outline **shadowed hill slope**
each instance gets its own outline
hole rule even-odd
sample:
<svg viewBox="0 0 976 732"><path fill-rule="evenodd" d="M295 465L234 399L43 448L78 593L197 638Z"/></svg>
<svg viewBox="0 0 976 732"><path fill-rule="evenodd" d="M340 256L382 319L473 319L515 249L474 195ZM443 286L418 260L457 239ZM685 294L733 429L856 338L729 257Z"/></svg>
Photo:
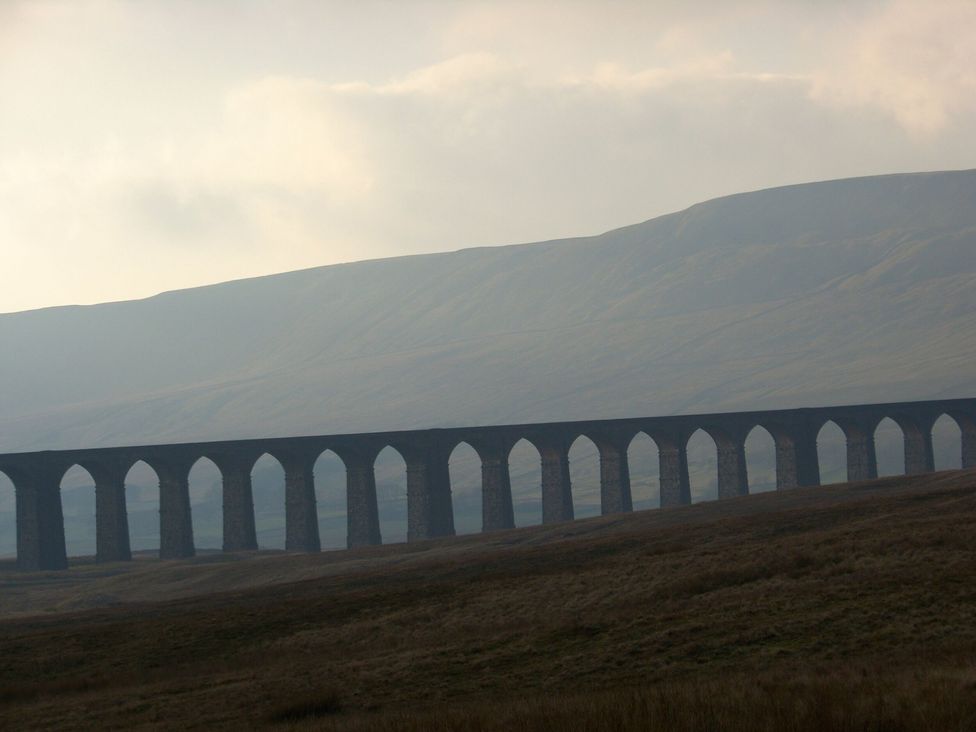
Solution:
<svg viewBox="0 0 976 732"><path fill-rule="evenodd" d="M338 265L170 293L139 301L0 315L0 341L11 358L0 359L0 451L27 449L599 417L972 395L976 390L976 373L968 367L976 353L976 171L874 177L795 186L732 196L594 237Z"/></svg>
<svg viewBox="0 0 976 732"><path fill-rule="evenodd" d="M269 557L217 566L203 562L154 564L156 591L198 595L206 584L236 590L182 600L2 621L0 631L0 723L76 729L150 726L228 728L276 720L316 723L326 729L648 729L650 720L666 729L939 729L968 730L976 716L975 656L976 562L970 539L976 526L976 475L972 470L794 491L482 536L322 556ZM260 577L305 580L247 589L241 568L250 565ZM75 572L20 578L25 585L55 584ZM130 589L150 590L151 579L129 571ZM92 587L102 580L79 576Z"/></svg>

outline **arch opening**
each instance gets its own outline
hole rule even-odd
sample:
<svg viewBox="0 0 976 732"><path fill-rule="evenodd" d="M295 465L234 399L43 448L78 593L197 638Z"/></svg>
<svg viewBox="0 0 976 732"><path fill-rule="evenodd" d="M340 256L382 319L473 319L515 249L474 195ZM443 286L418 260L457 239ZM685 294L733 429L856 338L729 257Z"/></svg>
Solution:
<svg viewBox="0 0 976 732"><path fill-rule="evenodd" d="M575 518L579 519L601 515L601 478L599 450L591 438L585 435L580 435L570 445L569 454L570 479Z"/></svg>
<svg viewBox="0 0 976 732"><path fill-rule="evenodd" d="M210 458L202 456L193 463L188 474L188 486L190 498L194 544L197 551L209 552L221 549L223 538L223 525L222 474L219 468Z"/></svg>
<svg viewBox="0 0 976 732"><path fill-rule="evenodd" d="M905 471L904 435L900 426L891 417L886 417L877 424L874 433L875 448L877 459L877 471L879 476L902 475Z"/></svg>
<svg viewBox="0 0 976 732"><path fill-rule="evenodd" d="M17 549L16 524L16 495L13 480L4 472L0 470L0 561L15 560Z"/></svg>
<svg viewBox="0 0 976 732"><path fill-rule="evenodd" d="M934 422L932 430L932 436L935 470L954 470L961 469L962 443L962 431L957 421L947 414L943 414Z"/></svg>
<svg viewBox="0 0 976 732"><path fill-rule="evenodd" d="M540 525L542 520L542 511L541 490L542 482L541 455L536 446L523 437L512 448L508 456L510 480L512 488L514 513L516 526Z"/></svg>
<svg viewBox="0 0 976 732"><path fill-rule="evenodd" d="M756 425L749 432L745 440L745 452L748 480L748 490L750 494L767 492L775 490L777 485L776 474L776 452L775 441L771 433L763 425Z"/></svg>
<svg viewBox="0 0 976 732"><path fill-rule="evenodd" d="M325 450L319 455L314 464L313 469L320 540L323 549L345 548L347 533L346 513L347 509L346 482L346 470L345 465L339 456L331 450Z"/></svg>
<svg viewBox="0 0 976 732"><path fill-rule="evenodd" d="M718 498L718 465L717 446L713 438L703 429L699 428L690 437L687 444L687 451L691 503L714 500Z"/></svg>
<svg viewBox="0 0 976 732"><path fill-rule="evenodd" d="M818 463L822 484L838 483L847 481L847 454L846 437L841 427L835 421L827 420L818 432L816 441L818 458Z"/></svg>
<svg viewBox="0 0 976 732"><path fill-rule="evenodd" d="M269 453L263 453L253 464L251 471L252 494L255 517L255 530L259 549L284 549L286 532L285 511L285 470L279 460Z"/></svg>
<svg viewBox="0 0 976 732"><path fill-rule="evenodd" d="M455 530L457 535L479 533L482 527L482 510L481 459L476 450L468 442L461 442L453 448L448 460L453 504Z"/></svg>
<svg viewBox="0 0 976 732"><path fill-rule="evenodd" d="M631 488L633 507L634 511L656 508L660 508L660 470L659 453L657 443L644 432L640 432L633 439L628 446L627 452L631 483Z"/></svg>
<svg viewBox="0 0 976 732"><path fill-rule="evenodd" d="M346 549L346 465L338 455L331 450L322 450L312 466L312 475L315 482L315 503L319 526L319 538L323 549Z"/></svg>
<svg viewBox="0 0 976 732"><path fill-rule="evenodd" d="M130 467L124 479L131 549L134 555L138 552L158 552L160 544L159 507L159 477L155 470L145 461L140 460Z"/></svg>
<svg viewBox="0 0 976 732"><path fill-rule="evenodd" d="M96 550L96 514L95 481L89 471L79 464L74 464L67 469L60 481L60 489L64 526L66 552L69 557L94 557Z"/></svg>
<svg viewBox="0 0 976 732"><path fill-rule="evenodd" d="M374 470L376 485L380 531L385 543L400 543L406 541L408 524L407 499L407 470L405 458L394 446L386 446L378 454L374 463Z"/></svg>

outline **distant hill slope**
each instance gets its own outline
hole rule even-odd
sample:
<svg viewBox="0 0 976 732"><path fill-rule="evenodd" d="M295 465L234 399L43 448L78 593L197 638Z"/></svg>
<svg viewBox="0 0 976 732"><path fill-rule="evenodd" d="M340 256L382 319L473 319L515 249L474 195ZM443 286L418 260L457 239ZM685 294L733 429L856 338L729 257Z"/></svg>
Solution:
<svg viewBox="0 0 976 732"><path fill-rule="evenodd" d="M874 177L792 186L727 197L599 236L331 266L169 293L138 301L0 315L0 451L64 447L670 413L976 394L976 170Z"/></svg>

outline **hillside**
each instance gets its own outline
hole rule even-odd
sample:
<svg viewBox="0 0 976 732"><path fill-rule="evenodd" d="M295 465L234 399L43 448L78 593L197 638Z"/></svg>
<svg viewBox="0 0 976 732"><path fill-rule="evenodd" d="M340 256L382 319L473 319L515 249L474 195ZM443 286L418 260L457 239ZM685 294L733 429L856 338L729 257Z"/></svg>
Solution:
<svg viewBox="0 0 976 732"><path fill-rule="evenodd" d="M976 255L976 171L861 178L787 187L727 197L600 236L345 264L164 294L138 301L0 315L0 341L9 357L0 360L0 451L28 449L548 420L968 395L976 392L976 373L967 366L976 354Z"/></svg>
<svg viewBox="0 0 976 732"><path fill-rule="evenodd" d="M976 298L976 170L863 178L793 186L731 196L599 236L339 265L164 294L138 301L0 315L0 340L8 357L0 360L0 451L153 442L623 416L976 395ZM70 552L93 552L93 493L88 475L67 478L63 494ZM381 456L377 469L384 539L401 541L405 530L405 488L400 458ZM283 545L281 470L273 464L254 471L261 546ZM151 475L133 475L128 501L135 548L158 547L158 500ZM327 547L345 544L341 465L319 465L320 530ZM198 547L220 546L220 477L212 471L191 483ZM538 521L538 457L517 447L512 463L518 525ZM455 502L459 531L480 527L477 458L459 453ZM582 446L571 455L578 516L592 515L599 507L596 450ZM689 446L694 498L714 496L713 445ZM636 498L645 506L656 505L656 455L632 454ZM0 556L13 552L13 491L0 475ZM754 491L772 484L772 446L768 441L749 468ZM843 459L836 433L820 446L839 459L821 468L826 481L842 479ZM897 467L900 434L880 431L878 456ZM951 434L936 444L942 467L958 466L958 437Z"/></svg>
<svg viewBox="0 0 976 732"><path fill-rule="evenodd" d="M676 730L822 730L966 730L976 718L976 691L971 678L976 649L976 560L969 541L976 526L976 474L972 470L809 489L393 548L379 547L348 553L157 563L26 576L3 573L5 613L16 612L16 593L53 608L56 594L95 605L135 599L122 607L4 619L0 627L0 724L70 729L204 726L215 730L289 719L309 728L356 730L648 729L651 723ZM105 597L112 583L129 597ZM167 592L186 598L159 602Z"/></svg>

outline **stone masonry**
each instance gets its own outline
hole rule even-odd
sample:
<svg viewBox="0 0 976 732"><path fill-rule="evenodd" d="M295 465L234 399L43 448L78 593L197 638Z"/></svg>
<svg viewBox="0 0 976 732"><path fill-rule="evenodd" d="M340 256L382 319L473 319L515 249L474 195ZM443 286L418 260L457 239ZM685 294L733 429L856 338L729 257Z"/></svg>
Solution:
<svg viewBox="0 0 976 732"><path fill-rule="evenodd" d="M514 528L514 513L508 459L513 445L526 438L540 454L543 523L573 520L574 513L568 449L579 436L588 436L599 450L602 514L632 511L627 446L641 432L655 440L659 454L662 509L691 503L686 443L699 428L711 435L717 450L719 499L732 499L749 493L744 446L749 431L761 425L773 436L776 453L777 489L820 485L816 435L829 420L846 434L848 480L855 481L877 477L874 429L887 416L899 424L904 437L905 473L933 471L932 426L941 415L948 415L960 426L962 467L976 468L976 398L762 411L302 437L0 454L0 470L12 480L16 494L18 566L25 570L55 570L67 567L60 487L63 474L75 464L84 467L94 479L96 504L96 560L102 562L131 560L124 479L135 462L144 461L156 471L160 490L160 558L191 558L195 552L188 481L192 465L204 456L215 463L223 475L224 550L232 553L257 549L251 479L252 466L262 453L274 456L285 470L286 550L316 553L320 548L313 468L318 456L330 449L346 464L349 548L381 544L374 470L376 455L390 445L402 455L407 466L408 542L455 535L449 457L462 441L475 448L482 462L482 515L484 532Z"/></svg>

